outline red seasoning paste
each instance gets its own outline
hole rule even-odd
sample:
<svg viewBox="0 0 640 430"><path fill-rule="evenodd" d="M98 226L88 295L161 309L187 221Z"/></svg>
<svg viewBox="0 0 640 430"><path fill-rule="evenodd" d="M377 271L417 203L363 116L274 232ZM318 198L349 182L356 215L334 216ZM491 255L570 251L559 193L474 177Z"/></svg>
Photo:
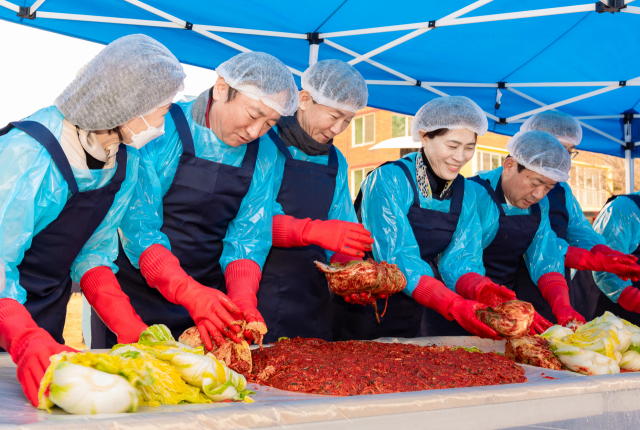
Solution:
<svg viewBox="0 0 640 430"><path fill-rule="evenodd" d="M441 347L365 341L327 342L323 340L297 338L278 341L273 347L252 351L253 367L251 373L245 375L248 381L289 391L342 396L405 392L437 389L522 383L527 381L523 368L503 356L493 353L470 352L462 348Z"/></svg>

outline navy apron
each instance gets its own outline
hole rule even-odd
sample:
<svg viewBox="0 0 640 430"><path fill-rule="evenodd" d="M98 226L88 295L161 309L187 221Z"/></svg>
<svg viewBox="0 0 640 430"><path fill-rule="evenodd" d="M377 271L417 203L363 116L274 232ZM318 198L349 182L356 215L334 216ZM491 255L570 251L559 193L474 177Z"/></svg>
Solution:
<svg viewBox="0 0 640 430"><path fill-rule="evenodd" d="M14 122L0 130L0 136L6 134L13 127L18 128L40 143L47 151L66 182L72 194L66 203L58 217L33 237L31 245L18 267L20 285L28 292L25 306L38 326L44 329L60 344L64 344L63 331L66 318L67 306L71 295L72 281L70 277L71 266L82 249L106 216L126 176L127 153L125 145L121 145L116 157L117 169L109 184L97 189L80 192L70 165L58 141L48 129L40 123L31 121Z"/></svg>
<svg viewBox="0 0 640 430"><path fill-rule="evenodd" d="M576 290L576 295L577 305L575 309L588 321L592 320L603 315L606 310L636 325L640 325L640 314L626 310L617 303L615 303L604 294L597 285L594 279L592 271L577 271L573 279L574 285L580 286ZM630 199L640 208L640 196L633 194L622 196ZM631 253L640 260L640 246ZM631 287L640 288L640 282L633 282ZM607 201L608 203L616 198L621 196L614 196Z"/></svg>
<svg viewBox="0 0 640 430"><path fill-rule="evenodd" d="M257 296L258 300L258 309L269 329L264 342L271 343L276 341L281 337L294 337L317 338L331 341L331 302L330 293L325 275L315 266L314 261L326 262L325 250L316 245L302 247L286 248L272 247L265 263ZM281 205L285 214L298 219L327 220L334 196L338 171L338 159L335 147L331 147L327 166L311 162L294 159L289 150L274 130L269 130L269 135L278 148L286 158L282 182L276 201Z"/></svg>
<svg viewBox="0 0 640 430"><path fill-rule="evenodd" d="M502 205L507 203L502 188L502 178L499 179L495 191L487 181L475 175L471 180L483 186L492 198L500 213L498 230L493 240L483 252L483 261L487 277L497 284L505 286L516 293L518 299L531 303L537 311L547 319L554 318L549 305L543 297L538 288L531 280L525 260L524 255L533 241L541 221L541 212L539 204L531 205L531 215L513 215L507 216Z"/></svg>
<svg viewBox="0 0 640 430"><path fill-rule="evenodd" d="M429 309L430 313L425 315L425 307L403 292L389 296L387 311L378 324L372 307L346 303L343 298L336 295L333 298L333 320L332 325L334 340L370 340L382 337L397 337L412 338L425 334L421 332L423 315L428 322L427 327L433 329L439 321L433 321L438 317L447 323L451 323L436 312ZM429 264L449 245L456 230L461 211L464 194L465 179L459 175L454 179L449 213L421 208L417 189L414 178L406 164L399 160L392 163L402 169L413 190L414 200L406 215L419 247L421 258ZM378 309L381 314L384 307L384 300L378 300ZM356 209L359 213L362 198L358 196ZM439 334L426 333L433 336Z"/></svg>
<svg viewBox="0 0 640 430"><path fill-rule="evenodd" d="M259 140L249 143L241 166L236 167L203 159L196 157L194 144L189 125L182 109L173 103L169 111L175 124L183 149L172 184L163 198L163 225L161 230L168 238L171 244L171 252L176 256L185 272L203 285L227 293L222 269L219 262L228 225L237 215L242 202L251 184L259 147ZM187 310L183 306L171 303L163 297L157 289L149 287L139 269L134 268L120 245L120 253L116 263L120 269L116 276L125 294L129 296L132 305L145 324L166 324L176 339L187 329L195 325ZM111 347L117 342L116 335L107 329L105 346L92 344L92 348ZM103 324L96 316L92 315L92 334L94 324Z"/></svg>

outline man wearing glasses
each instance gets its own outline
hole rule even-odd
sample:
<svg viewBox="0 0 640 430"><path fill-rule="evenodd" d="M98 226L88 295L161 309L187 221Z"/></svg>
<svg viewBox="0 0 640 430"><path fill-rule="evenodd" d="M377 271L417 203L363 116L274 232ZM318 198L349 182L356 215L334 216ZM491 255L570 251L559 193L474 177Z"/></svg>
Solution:
<svg viewBox="0 0 640 430"><path fill-rule="evenodd" d="M613 273L623 280L637 281L640 277L640 267L635 256L616 251L608 247L603 236L596 232L583 214L581 207L567 182L558 182L547 195L549 202L549 217L551 226L558 238L558 245L565 254L565 275L570 291L571 305L584 316L593 316L592 301L584 282L575 282L581 278L574 279L573 286L569 269L596 271ZM573 159L579 154L575 149L582 139L582 129L579 121L569 115L556 111L545 111L532 116L523 123L520 132L535 130L546 132L556 137L567 150ZM527 269L522 267L518 274L518 280L529 275Z"/></svg>

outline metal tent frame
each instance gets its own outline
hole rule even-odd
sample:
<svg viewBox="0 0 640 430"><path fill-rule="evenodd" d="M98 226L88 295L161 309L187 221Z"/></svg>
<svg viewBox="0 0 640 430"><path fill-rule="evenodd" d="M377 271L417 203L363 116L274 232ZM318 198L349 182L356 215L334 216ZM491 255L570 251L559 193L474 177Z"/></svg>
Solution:
<svg viewBox="0 0 640 430"><path fill-rule="evenodd" d="M382 53L440 27L477 24L491 22L590 12L640 15L640 7L628 6L634 0L605 0L579 5L466 17L468 13L495 0L478 0L437 20L354 30L327 32L294 33L218 26L192 23L138 0L121 0L163 19L159 20L147 20L43 11L39 10L46 0L37 0L29 7L21 6L6 0L0 0L0 7L16 12L18 18L33 20L62 20L117 24L125 26L155 27L179 30L188 30L241 52L249 52L248 48L219 35L221 33L250 35L267 38L283 38L304 40L309 42L309 65L316 63L321 43L353 58L348 62L353 65L364 62L391 75L396 79L382 80L367 80L368 85L393 86L416 86L439 96L448 96L441 88L463 87L470 88L495 88L497 93L496 104L500 105L501 88L540 106L505 118L486 112L487 117L500 124L521 123L528 116L547 110L555 110L573 103L626 87L640 86L640 76L631 76L625 81L618 80L586 82L513 82L483 83L461 82L423 82L371 59ZM621 113L617 115L602 115L578 116L582 126L623 146L626 163L626 193L634 192L633 149L640 144L632 141L632 123L640 118L640 114ZM413 31L367 52L358 53L334 41L341 38L347 41L349 37L409 30ZM552 103L544 103L528 95L520 90L535 87L565 88L574 87L599 87L586 93ZM588 121L604 119L624 121L624 141L589 124ZM293 74L300 76L302 71L289 67Z"/></svg>

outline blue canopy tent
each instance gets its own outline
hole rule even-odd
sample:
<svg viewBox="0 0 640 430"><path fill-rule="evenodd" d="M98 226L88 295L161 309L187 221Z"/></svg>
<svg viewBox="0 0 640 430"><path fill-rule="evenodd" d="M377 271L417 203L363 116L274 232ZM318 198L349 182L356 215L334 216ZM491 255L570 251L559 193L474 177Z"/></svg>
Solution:
<svg viewBox="0 0 640 430"><path fill-rule="evenodd" d="M370 106L413 115L422 104L435 97L447 95L465 95L476 101L487 113L491 131L512 136L525 118L542 110L557 109L581 119L585 135L579 149L627 158L627 191L633 190L633 157L640 153L640 115L635 111L640 103L640 8L625 4L634 0L606 0L588 3L578 0L481 0L415 1L329 0L310 2L288 0L217 2L194 0L178 2L173 0L0 0L0 19L105 44L127 34L145 33L165 44L182 62L211 69L238 52L252 50L268 52L282 60L298 77L309 64L321 59L336 58L350 62L362 73L369 85ZM11 67L11 59L5 59L4 66Z"/></svg>

